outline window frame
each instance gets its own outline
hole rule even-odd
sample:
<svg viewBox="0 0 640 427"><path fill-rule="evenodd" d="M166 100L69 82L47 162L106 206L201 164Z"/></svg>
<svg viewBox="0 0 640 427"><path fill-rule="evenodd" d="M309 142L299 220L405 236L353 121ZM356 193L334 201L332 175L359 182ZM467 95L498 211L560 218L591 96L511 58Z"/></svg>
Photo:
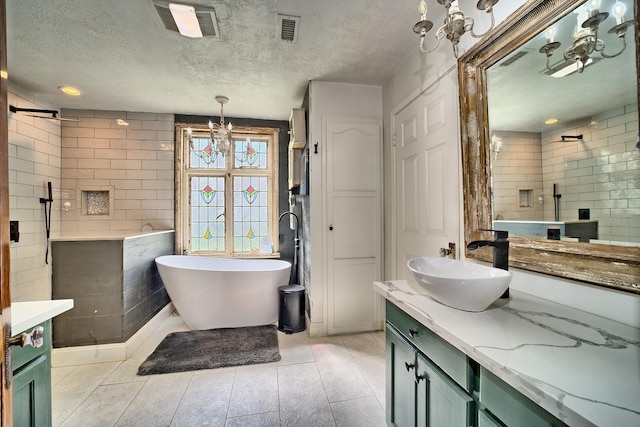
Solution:
<svg viewBox="0 0 640 427"><path fill-rule="evenodd" d="M193 254L215 257L230 257L253 258L279 257L278 236L278 221L277 217L279 194L278 150L280 129L267 127L234 126L233 133L235 139L240 141L248 137L253 137L267 139L267 169L241 168L234 168L233 156L225 157L226 169L188 169L187 165L189 160L190 150L187 133L187 129L191 128L194 135L209 133L209 129L204 123L175 123L175 201L175 222L176 234L175 241L177 253L192 253L191 247L191 211L190 198L191 194L190 177L225 176L225 251L198 251ZM273 244L273 254L267 254L256 252L237 252L233 250L234 243L233 228L234 223L233 214L233 176L267 176L268 196L267 219L268 234Z"/></svg>

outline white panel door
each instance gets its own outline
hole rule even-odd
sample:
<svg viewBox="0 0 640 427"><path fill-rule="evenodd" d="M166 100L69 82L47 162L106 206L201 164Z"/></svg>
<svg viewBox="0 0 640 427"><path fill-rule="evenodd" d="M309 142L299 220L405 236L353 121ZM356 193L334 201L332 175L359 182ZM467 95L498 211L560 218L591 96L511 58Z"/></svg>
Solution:
<svg viewBox="0 0 640 427"><path fill-rule="evenodd" d="M414 256L439 256L439 248L447 248L449 242L458 243L460 234L458 213L459 181L459 146L457 112L457 86L454 73L450 73L394 115L395 167L395 193L393 199L396 211L396 242L395 279L411 278L405 263Z"/></svg>
<svg viewBox="0 0 640 427"><path fill-rule="evenodd" d="M326 151L327 269L327 305L328 317L327 328L329 334L380 329L382 325L382 303L380 298L373 290L371 282L382 279L381 245L382 225L381 175L382 171L381 157L382 143L380 122L375 120L341 119L325 119L324 134Z"/></svg>

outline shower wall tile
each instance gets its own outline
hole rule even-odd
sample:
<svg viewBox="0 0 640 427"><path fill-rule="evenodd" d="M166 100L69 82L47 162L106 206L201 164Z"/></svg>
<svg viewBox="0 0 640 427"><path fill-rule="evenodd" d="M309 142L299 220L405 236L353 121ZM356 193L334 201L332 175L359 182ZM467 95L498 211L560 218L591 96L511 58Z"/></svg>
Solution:
<svg viewBox="0 0 640 427"><path fill-rule="evenodd" d="M47 197L47 182L52 181L54 203L52 204L50 235L54 237L60 234L59 214L61 163L61 127L59 122L30 117L23 113L8 113L9 197L9 219L19 221L20 233L19 242L10 242L9 247L11 263L10 272L12 302L51 299L50 268L45 260L46 244L46 229L43 211L44 205L39 203L39 197ZM25 108L57 109L57 107L43 103L27 90L10 81L7 98L8 104Z"/></svg>
<svg viewBox="0 0 640 427"><path fill-rule="evenodd" d="M64 236L91 233L110 234L114 233L127 234L137 233L148 223L155 229L172 229L174 216L174 187L173 170L174 122L173 115L139 112L107 111L64 109L64 117L77 118L79 122L64 122L61 131L62 146L61 155L65 162L61 172L63 190L71 204L70 211L61 211L61 229ZM114 214L103 218L89 217L83 214L77 188L87 188L94 186L110 186L115 189ZM128 126L117 125L117 118L129 122Z"/></svg>
<svg viewBox="0 0 640 427"><path fill-rule="evenodd" d="M494 190L494 210L496 217L514 220L538 220L542 217L544 206L537 201L543 196L542 180L543 166L540 135L535 133L496 131L493 133L502 139L501 151L497 155L493 152L492 165L492 171ZM531 190L533 197L533 204L524 207L520 202L520 190L525 191Z"/></svg>
<svg viewBox="0 0 640 427"><path fill-rule="evenodd" d="M574 221L578 219L578 209L590 208L591 218L598 220L598 236L600 240L621 242L636 241L640 233L640 209L635 202L640 196L638 188L638 169L637 152L634 147L637 135L637 105L633 104L610 111L582 123L544 134L542 141L560 139L560 135L583 135L583 140L561 143L547 143L542 146L543 163L546 170L553 162L553 173L550 177L545 174L545 188L552 188L554 182L559 185L561 221ZM553 217L553 202L545 204L545 221Z"/></svg>

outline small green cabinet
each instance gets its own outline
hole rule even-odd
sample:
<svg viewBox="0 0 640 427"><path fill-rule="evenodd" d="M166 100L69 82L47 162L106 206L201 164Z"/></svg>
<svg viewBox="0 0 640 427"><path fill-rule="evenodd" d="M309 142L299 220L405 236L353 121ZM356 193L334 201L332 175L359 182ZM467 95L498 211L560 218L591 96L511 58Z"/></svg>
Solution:
<svg viewBox="0 0 640 427"><path fill-rule="evenodd" d="M454 426L466 427L470 425L473 412L473 400L468 394L449 378L427 358L404 339L400 335L392 326L387 326L386 334L387 356L387 409L387 424L400 427L409 426Z"/></svg>
<svg viewBox="0 0 640 427"><path fill-rule="evenodd" d="M387 301L386 316L386 419L387 425L400 427L413 426L482 427L527 426L564 427L565 424L461 352L393 304Z"/></svg>
<svg viewBox="0 0 640 427"><path fill-rule="evenodd" d="M50 361L51 345L51 335L50 320L39 325L44 327L44 343L40 348L26 347L12 347L13 387L13 423L14 427L52 426L51 395L51 365Z"/></svg>

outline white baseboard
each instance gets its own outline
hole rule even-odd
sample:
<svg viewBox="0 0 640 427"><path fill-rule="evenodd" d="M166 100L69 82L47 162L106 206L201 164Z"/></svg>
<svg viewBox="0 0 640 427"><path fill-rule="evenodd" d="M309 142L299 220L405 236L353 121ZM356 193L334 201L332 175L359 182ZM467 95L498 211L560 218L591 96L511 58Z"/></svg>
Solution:
<svg viewBox="0 0 640 427"><path fill-rule="evenodd" d="M174 310L173 304L169 303L146 324L128 340L123 343L106 344L59 348L52 349L51 360L52 367L59 367L108 362L121 361L127 360L142 344L147 339L148 339L163 322L170 317Z"/></svg>

